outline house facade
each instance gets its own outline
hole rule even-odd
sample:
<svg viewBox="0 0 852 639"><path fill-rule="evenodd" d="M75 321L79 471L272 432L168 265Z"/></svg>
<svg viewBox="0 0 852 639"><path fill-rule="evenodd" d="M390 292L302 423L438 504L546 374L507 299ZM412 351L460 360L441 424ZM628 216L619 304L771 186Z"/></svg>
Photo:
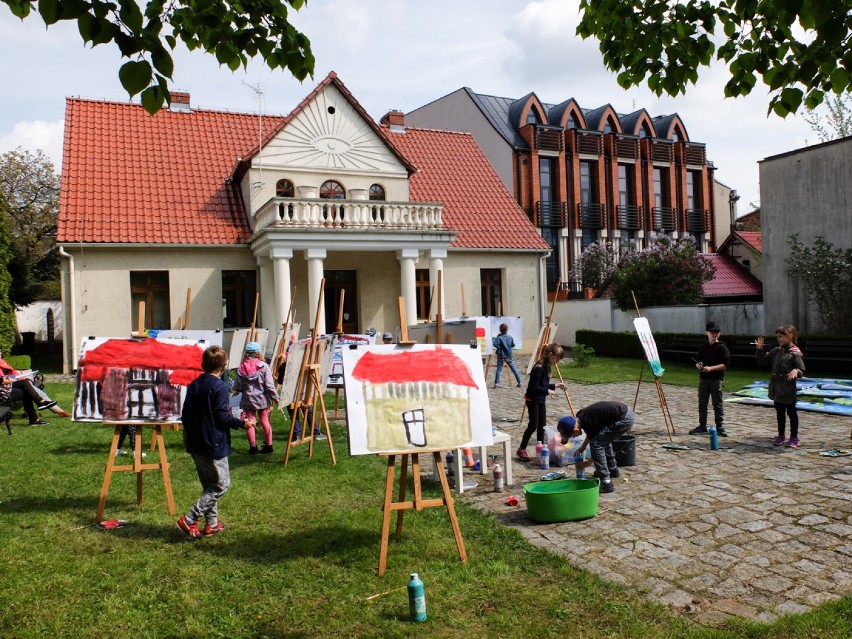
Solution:
<svg viewBox="0 0 852 639"><path fill-rule="evenodd" d="M795 233L806 246L812 246L815 236L822 236L837 249L852 249L852 136L765 158L759 162L761 207L759 213L761 228L763 255L762 259L766 335L772 334L777 326L795 324L801 333L818 334L826 330L817 306L809 300L804 285L786 274L786 259L791 255L787 239Z"/></svg>
<svg viewBox="0 0 852 639"><path fill-rule="evenodd" d="M544 261L549 247L497 176L469 134L407 128L401 113L391 112L379 124L373 121L333 71L287 116L265 116L193 109L188 94L173 94L173 106L150 117L139 104L67 99L58 235L62 270L66 370L76 368L79 340L88 335L125 336L138 328L230 329L253 324L275 332L290 314L305 327L352 333L391 330L400 324L398 297L403 296L407 323L448 313L523 315L529 340L534 340L543 315ZM440 272L443 308L436 308Z"/></svg>
<svg viewBox="0 0 852 639"><path fill-rule="evenodd" d="M629 114L618 114L610 104L585 110L572 98L557 104L544 103L533 93L517 99L479 94L465 87L405 114L406 122L415 126L470 131L506 185L552 249L547 261L547 291L553 291L557 282L570 283L573 291L580 293L580 277L572 265L584 249L595 241L610 241L619 251L631 244L641 249L657 234L677 238L692 235L702 252L714 251L717 241L716 227L721 219L724 237L734 216L736 192L723 185L714 186L714 166L707 160L705 144L691 141L684 123L677 114L652 117L644 108ZM717 202L719 192L726 201Z"/></svg>

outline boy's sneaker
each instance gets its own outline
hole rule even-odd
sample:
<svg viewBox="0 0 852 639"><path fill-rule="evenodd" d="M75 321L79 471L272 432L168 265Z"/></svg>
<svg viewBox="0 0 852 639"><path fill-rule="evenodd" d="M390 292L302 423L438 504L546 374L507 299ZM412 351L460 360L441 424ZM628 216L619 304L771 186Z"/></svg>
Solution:
<svg viewBox="0 0 852 639"><path fill-rule="evenodd" d="M225 526L222 521L218 521L215 526L206 525L204 529L204 536L211 536L224 530Z"/></svg>
<svg viewBox="0 0 852 639"><path fill-rule="evenodd" d="M772 444L775 446L780 446L784 444L785 438L782 436L777 436L772 439Z"/></svg>
<svg viewBox="0 0 852 639"><path fill-rule="evenodd" d="M619 478L621 473L619 468L615 468L613 469L609 469L609 477L614 479L615 478ZM602 476L595 471L592 476L594 478L599 478L603 481Z"/></svg>
<svg viewBox="0 0 852 639"><path fill-rule="evenodd" d="M530 458L527 450L523 448L519 448L516 453L516 455L520 461L525 462L529 462Z"/></svg>
<svg viewBox="0 0 852 639"><path fill-rule="evenodd" d="M689 434L695 435L700 434L707 434L708 430L706 426L699 426L689 431Z"/></svg>
<svg viewBox="0 0 852 639"><path fill-rule="evenodd" d="M116 456L121 456L129 454L124 450L120 448L117 448L116 451Z"/></svg>
<svg viewBox="0 0 852 639"><path fill-rule="evenodd" d="M260 454L272 454L273 452L273 446L271 445L265 445L260 449Z"/></svg>
<svg viewBox="0 0 852 639"><path fill-rule="evenodd" d="M327 440L327 436L323 433L315 433L313 437L314 441L322 441Z"/></svg>
<svg viewBox="0 0 852 639"><path fill-rule="evenodd" d="M257 446L251 446L249 450L249 454L251 455L255 455L259 453Z"/></svg>
<svg viewBox="0 0 852 639"><path fill-rule="evenodd" d="M192 539L201 539L202 534L198 527L196 522L189 522L184 514L176 523L177 527L185 533Z"/></svg>
<svg viewBox="0 0 852 639"><path fill-rule="evenodd" d="M792 438L787 441L785 445L788 447L794 448L798 447L800 443L798 438Z"/></svg>
<svg viewBox="0 0 852 639"><path fill-rule="evenodd" d="M609 481L605 481L600 484L599 491L601 493L612 493L615 491L613 482Z"/></svg>
<svg viewBox="0 0 852 639"><path fill-rule="evenodd" d="M719 427L718 429L717 427L717 435L720 437L728 437L728 432L723 427Z"/></svg>

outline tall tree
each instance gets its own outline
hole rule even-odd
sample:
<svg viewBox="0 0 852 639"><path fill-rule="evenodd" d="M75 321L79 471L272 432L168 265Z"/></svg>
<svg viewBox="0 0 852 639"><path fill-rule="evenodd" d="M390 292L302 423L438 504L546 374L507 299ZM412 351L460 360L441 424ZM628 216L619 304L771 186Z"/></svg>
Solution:
<svg viewBox="0 0 852 639"><path fill-rule="evenodd" d="M9 298L9 291L11 283L11 276L7 268L11 253L10 248L11 239L7 228L3 202L0 199L0 348L5 353L10 353L15 340L15 318L13 308Z"/></svg>
<svg viewBox="0 0 852 639"><path fill-rule="evenodd" d="M42 297L48 296L55 297L58 289L58 260L55 247L59 194L59 178L56 174L52 163L41 150L34 154L19 148L0 155L0 202L3 206L2 216L8 230L10 254L4 269L12 274L10 300L15 307L25 306Z"/></svg>
<svg viewBox="0 0 852 639"><path fill-rule="evenodd" d="M825 142L843 137L852 136L852 94L846 93L836 96L829 96L822 107L818 109L805 109L803 119L817 135L820 142Z"/></svg>
<svg viewBox="0 0 852 639"><path fill-rule="evenodd" d="M580 0L582 17L576 32L584 38L593 37L599 41L605 65L618 74L618 83L625 88L647 81L648 87L658 95L684 93L688 84L697 82L699 67L710 65L714 57L728 65L731 74L723 92L729 97L746 95L754 89L759 75L770 91L769 110L783 117L798 110L802 104L811 110L821 103L828 92L839 94L852 89L852 0Z"/></svg>
<svg viewBox="0 0 852 639"><path fill-rule="evenodd" d="M169 82L172 78L174 63L170 53L181 41L191 50L199 49L215 55L220 64L228 66L232 71L247 64L249 59L259 55L270 69L287 69L300 81L313 74L314 59L308 38L288 22L288 6L298 11L307 0L150 0L144 5L136 0L40 0L37 4L29 0L1 0L18 18L25 19L34 8L48 26L63 20L75 21L83 41L92 46L113 43L128 60L119 70L119 80L131 97L140 94L143 107L153 115L166 102L170 103Z"/></svg>

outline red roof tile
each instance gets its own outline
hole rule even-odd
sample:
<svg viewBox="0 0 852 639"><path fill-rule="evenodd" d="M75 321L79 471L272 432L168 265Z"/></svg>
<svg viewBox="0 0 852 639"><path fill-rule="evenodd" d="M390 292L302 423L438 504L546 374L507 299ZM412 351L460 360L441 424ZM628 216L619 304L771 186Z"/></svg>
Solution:
<svg viewBox="0 0 852 639"><path fill-rule="evenodd" d="M755 248L758 252L762 253L762 233L758 231L736 231L735 234L739 236L743 241Z"/></svg>
<svg viewBox="0 0 852 639"><path fill-rule="evenodd" d="M176 112L165 109L151 117L140 105L69 98L66 105L65 134L57 241L62 242L124 243L235 244L247 242L250 234L241 200L227 181L239 157L256 143L259 119L256 115L199 110ZM281 121L280 117L264 117L264 130L271 131Z"/></svg>
<svg viewBox="0 0 852 639"><path fill-rule="evenodd" d="M389 132L388 139L419 169L410 179L410 199L414 201L443 202L443 221L445 227L460 233L451 246L460 248L549 249L547 245L505 186L470 134L405 127L405 133Z"/></svg>
<svg viewBox="0 0 852 639"><path fill-rule="evenodd" d="M703 284L703 297L743 296L748 295L762 295L762 286L760 281L743 267L734 259L726 255L715 253L703 254L705 258L709 259L716 269L714 279Z"/></svg>

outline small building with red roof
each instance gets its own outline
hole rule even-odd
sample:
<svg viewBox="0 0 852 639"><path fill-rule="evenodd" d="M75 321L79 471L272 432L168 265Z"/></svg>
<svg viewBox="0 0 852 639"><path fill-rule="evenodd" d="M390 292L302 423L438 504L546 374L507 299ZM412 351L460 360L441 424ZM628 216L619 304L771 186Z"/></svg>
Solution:
<svg viewBox="0 0 852 639"><path fill-rule="evenodd" d="M77 341L85 335L128 335L138 327L210 329L257 325L276 331L292 309L305 327L318 318L320 331L362 333L372 326L381 331L399 325L398 297L403 296L408 324L440 312L523 316L530 341L543 318L544 258L550 249L469 134L407 127L401 113L392 111L376 124L333 71L289 115L277 116L194 109L187 93L174 93L171 106L150 117L139 104L67 98L57 242L61 249L66 370L77 366ZM442 276L442 309L431 303L440 272ZM191 309L189 325L183 324L187 298Z"/></svg>
<svg viewBox="0 0 852 639"><path fill-rule="evenodd" d="M762 283L763 279L762 255L763 253L761 231L735 230L721 243L717 252L728 256L737 262L745 270Z"/></svg>

